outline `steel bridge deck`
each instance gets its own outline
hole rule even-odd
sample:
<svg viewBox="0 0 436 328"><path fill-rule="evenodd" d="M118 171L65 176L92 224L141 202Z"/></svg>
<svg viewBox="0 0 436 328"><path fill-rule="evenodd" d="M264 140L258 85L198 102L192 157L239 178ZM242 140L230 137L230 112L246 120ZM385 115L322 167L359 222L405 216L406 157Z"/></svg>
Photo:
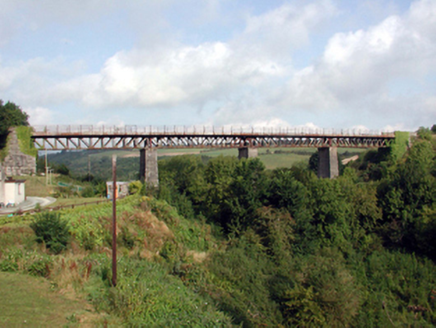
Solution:
<svg viewBox="0 0 436 328"><path fill-rule="evenodd" d="M356 148L375 148L388 147L395 137L393 133L366 134L349 131L338 133L334 131L299 131L287 129L280 129L265 131L245 131L234 129L227 131L222 128L185 129L181 131L175 127L172 131L147 128L141 131L137 129L114 129L101 127L89 129L68 126L54 129L36 129L32 136L37 149L60 150L101 149L187 148L223 148L260 147L312 147L316 148L329 147Z"/></svg>

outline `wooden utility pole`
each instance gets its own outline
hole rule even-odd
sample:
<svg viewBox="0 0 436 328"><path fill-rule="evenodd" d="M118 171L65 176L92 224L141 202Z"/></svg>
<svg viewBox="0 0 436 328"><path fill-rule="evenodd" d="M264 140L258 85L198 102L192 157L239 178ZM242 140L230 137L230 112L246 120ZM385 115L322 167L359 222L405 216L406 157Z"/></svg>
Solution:
<svg viewBox="0 0 436 328"><path fill-rule="evenodd" d="M45 149L45 167L46 183L46 187L48 184L48 170L47 155L47 149Z"/></svg>
<svg viewBox="0 0 436 328"><path fill-rule="evenodd" d="M112 155L112 171L113 179L112 196L113 208L112 231L112 285L115 287L117 283L117 259L116 250L117 252L116 243L117 240L116 235L116 201L117 195L116 172L116 155Z"/></svg>

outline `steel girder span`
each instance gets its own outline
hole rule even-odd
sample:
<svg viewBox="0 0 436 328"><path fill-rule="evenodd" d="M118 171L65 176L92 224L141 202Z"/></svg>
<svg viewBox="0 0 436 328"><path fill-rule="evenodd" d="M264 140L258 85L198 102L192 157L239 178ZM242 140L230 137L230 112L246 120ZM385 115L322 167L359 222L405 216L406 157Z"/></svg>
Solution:
<svg viewBox="0 0 436 328"><path fill-rule="evenodd" d="M229 134L218 134L214 135L196 134L184 135L186 134L159 134L137 135L126 134L124 135L95 134L89 135L85 134L81 135L65 133L45 135L41 133L34 133L32 138L37 149L60 150L101 149L125 149L166 148L223 148L260 147L310 147L314 148L331 147L354 148L377 148L388 147L394 138L394 135L378 135L374 136L366 135L286 135L277 135L271 134L267 135Z"/></svg>

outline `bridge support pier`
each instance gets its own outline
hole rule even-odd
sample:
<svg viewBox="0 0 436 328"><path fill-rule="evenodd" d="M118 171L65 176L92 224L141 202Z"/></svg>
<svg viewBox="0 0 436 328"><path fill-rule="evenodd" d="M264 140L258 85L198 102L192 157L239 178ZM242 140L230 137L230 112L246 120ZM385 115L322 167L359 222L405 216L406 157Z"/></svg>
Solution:
<svg viewBox="0 0 436 328"><path fill-rule="evenodd" d="M140 178L141 182L145 183L149 186L157 187L159 185L158 176L158 170L157 151L156 149L149 148L145 149L140 149Z"/></svg>
<svg viewBox="0 0 436 328"><path fill-rule="evenodd" d="M337 151L337 147L324 147L322 148L318 148L319 159L318 166L318 178L329 178L331 179L339 176L339 167Z"/></svg>
<svg viewBox="0 0 436 328"><path fill-rule="evenodd" d="M258 156L258 150L257 148L241 147L242 148L238 148L239 153L238 157L239 159L244 158L253 158Z"/></svg>

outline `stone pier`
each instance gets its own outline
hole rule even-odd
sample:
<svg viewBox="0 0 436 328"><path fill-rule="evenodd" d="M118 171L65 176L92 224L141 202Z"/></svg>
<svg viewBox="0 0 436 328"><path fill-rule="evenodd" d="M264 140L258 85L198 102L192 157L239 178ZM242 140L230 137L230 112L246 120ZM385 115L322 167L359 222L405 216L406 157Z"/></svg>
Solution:
<svg viewBox="0 0 436 328"><path fill-rule="evenodd" d="M4 166L3 167L3 175L8 176L14 176L29 175L36 174L36 158L33 156L27 155L21 152L17 135L15 128L10 128L9 132L7 148L8 150L8 154L0 165Z"/></svg>
<svg viewBox="0 0 436 328"><path fill-rule="evenodd" d="M140 179L143 183L145 182L148 186L152 186L156 187L159 185L158 176L158 167L157 154L157 150L149 148L147 149L140 149Z"/></svg>
<svg viewBox="0 0 436 328"><path fill-rule="evenodd" d="M258 156L258 150L257 148L241 147L242 148L238 148L239 154L238 158L240 159L243 158L253 158Z"/></svg>
<svg viewBox="0 0 436 328"><path fill-rule="evenodd" d="M337 151L337 147L324 147L322 148L318 148L319 159L318 166L318 178L329 178L331 179L339 176L339 167Z"/></svg>

